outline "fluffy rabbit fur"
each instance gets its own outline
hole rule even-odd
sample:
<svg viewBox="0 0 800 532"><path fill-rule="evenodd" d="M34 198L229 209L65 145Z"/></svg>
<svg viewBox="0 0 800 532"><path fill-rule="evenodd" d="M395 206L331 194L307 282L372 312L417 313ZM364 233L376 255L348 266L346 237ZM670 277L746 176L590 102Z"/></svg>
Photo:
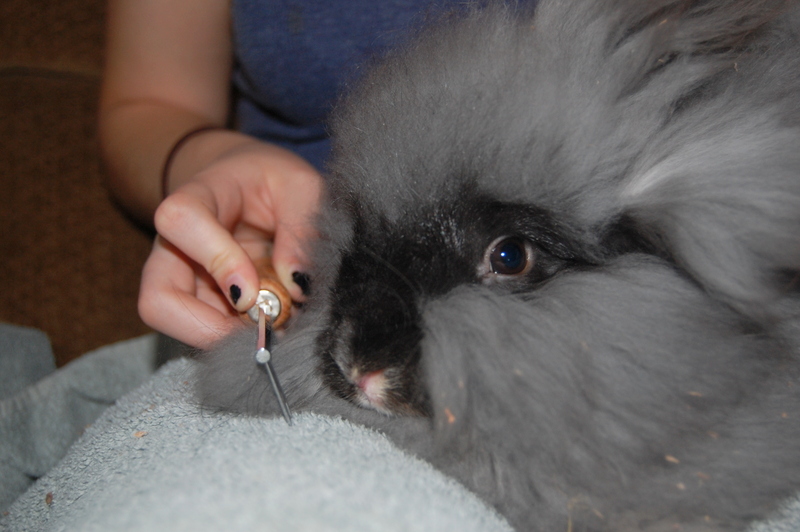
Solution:
<svg viewBox="0 0 800 532"><path fill-rule="evenodd" d="M428 460L494 505L518 530L674 530L741 530L752 520L765 517L800 486L800 1L780 0L543 0L533 14L520 7L491 6L447 17L374 66L339 107L332 126L335 144L327 201L320 216L310 299L275 350L274 360L292 408L340 415L387 433L400 446ZM263 415L279 413L267 380L252 358L255 330L243 328L203 355L198 389L206 406Z"/></svg>

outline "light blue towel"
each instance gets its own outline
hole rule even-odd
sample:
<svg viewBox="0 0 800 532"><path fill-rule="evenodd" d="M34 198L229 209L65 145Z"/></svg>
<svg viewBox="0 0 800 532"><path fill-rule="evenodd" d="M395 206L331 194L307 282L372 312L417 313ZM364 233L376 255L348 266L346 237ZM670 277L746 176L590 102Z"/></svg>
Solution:
<svg viewBox="0 0 800 532"><path fill-rule="evenodd" d="M168 530L172 531L239 530L307 530L426 531L430 530L487 531L510 531L507 523L464 488L423 462L398 450L384 436L339 419L312 414L297 414L291 428L281 419L259 419L203 412L195 402L191 389L192 361L183 359L169 363L142 387L119 400L98 419L61 462L10 507L8 515L0 523L0 530Z"/></svg>
<svg viewBox="0 0 800 532"><path fill-rule="evenodd" d="M296 414L292 428L281 419L261 419L202 411L192 393L194 362L184 358L169 363L149 378L158 349L156 336L151 335L98 350L53 373L14 396L18 405L36 399L36 391L58 392L55 398L74 397L81 410L94 400L100 410L133 382L145 380L143 385L119 399L90 426L61 460L12 504L0 521L0 531L145 531L269 530L274 531L420 531L441 530L510 532L507 523L466 489L425 463L402 452L380 434L339 419L308 413ZM36 423L19 415L0 419L0 448L3 468L14 453L33 454L36 449L51 449L48 460L52 460L70 444L57 433L75 426L76 418L69 404L44 403L28 407ZM786 532L800 530L800 500L788 504L784 518L752 528L752 532ZM31 444L29 449L7 444L12 440ZM6 481L5 471L0 472L0 485ZM38 467L50 468L45 459Z"/></svg>
<svg viewBox="0 0 800 532"><path fill-rule="evenodd" d="M0 332L0 383L3 387L0 402L0 511L2 511L38 478L58 463L72 444L97 417L119 397L143 383L156 369L157 337L153 335L139 339L109 346L80 358L56 371L49 342L43 332L4 324Z"/></svg>

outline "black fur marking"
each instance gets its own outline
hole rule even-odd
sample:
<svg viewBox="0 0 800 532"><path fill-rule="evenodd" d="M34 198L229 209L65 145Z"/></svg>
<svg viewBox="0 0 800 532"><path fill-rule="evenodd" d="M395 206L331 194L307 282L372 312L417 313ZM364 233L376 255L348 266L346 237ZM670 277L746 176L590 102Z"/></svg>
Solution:
<svg viewBox="0 0 800 532"><path fill-rule="evenodd" d="M527 291L547 281L562 271L592 268L621 254L639 251L644 245L627 226L619 223L610 229L603 247L594 248L580 241L574 230L559 222L546 210L530 205L505 203L489 197L468 185L461 191L458 201L427 208L392 223L381 217L356 216L353 244L342 258L332 292L335 298L328 325L320 337L318 346L326 382L341 397L358 402L356 384L345 374L357 370L358 375L388 369L393 373L387 409L400 413L428 414L430 410L427 393L422 385L419 348L423 335L418 308L423 302L444 295L460 285L481 283L477 272L489 244L500 236L508 235L525 239L534 245L534 265L525 276L493 284L494 291L511 294Z"/></svg>

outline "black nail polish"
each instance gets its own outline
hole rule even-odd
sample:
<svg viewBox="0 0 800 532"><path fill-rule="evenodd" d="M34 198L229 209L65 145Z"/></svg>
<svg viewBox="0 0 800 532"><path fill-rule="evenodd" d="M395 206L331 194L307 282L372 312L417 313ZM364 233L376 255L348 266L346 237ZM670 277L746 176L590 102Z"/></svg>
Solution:
<svg viewBox="0 0 800 532"><path fill-rule="evenodd" d="M230 296L232 301L235 306L241 296L241 289L236 285L231 285L230 288Z"/></svg>
<svg viewBox="0 0 800 532"><path fill-rule="evenodd" d="M308 295L310 288L310 279L308 275L304 273L300 272L292 272L292 278L294 283L298 285L304 295Z"/></svg>

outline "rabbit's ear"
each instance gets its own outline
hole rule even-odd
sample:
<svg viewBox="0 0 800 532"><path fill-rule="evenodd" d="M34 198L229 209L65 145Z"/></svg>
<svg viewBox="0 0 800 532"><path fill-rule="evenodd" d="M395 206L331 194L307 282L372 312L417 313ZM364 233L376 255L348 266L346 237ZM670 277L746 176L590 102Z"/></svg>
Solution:
<svg viewBox="0 0 800 532"><path fill-rule="evenodd" d="M751 116L748 122L721 124L716 132L698 135L690 130L685 133L682 145L636 175L623 192L623 200L635 224L682 268L712 293L753 317L769 316L771 303L789 290L796 289L797 276L800 271L800 128L781 128L777 126L777 117Z"/></svg>
<svg viewBox="0 0 800 532"><path fill-rule="evenodd" d="M779 21L762 27L753 24L750 33L737 32L739 26L724 24L733 11L720 11L720 3L701 3L697 18L686 21L683 40L690 43L706 30L710 42L722 42L727 48L720 53L697 46L697 53L670 61L657 73L659 85L681 79L687 68L705 72L702 83L685 88L673 97L661 129L652 135L632 163L621 188L621 204L635 224L662 251L712 293L753 317L768 317L774 301L797 284L800 261L800 85L796 74L800 69L800 8L795 7ZM774 10L765 10L759 18L770 20L776 18ZM718 64L718 56L727 57L727 65ZM741 24L756 19L754 13ZM729 26L730 35L720 33Z"/></svg>

